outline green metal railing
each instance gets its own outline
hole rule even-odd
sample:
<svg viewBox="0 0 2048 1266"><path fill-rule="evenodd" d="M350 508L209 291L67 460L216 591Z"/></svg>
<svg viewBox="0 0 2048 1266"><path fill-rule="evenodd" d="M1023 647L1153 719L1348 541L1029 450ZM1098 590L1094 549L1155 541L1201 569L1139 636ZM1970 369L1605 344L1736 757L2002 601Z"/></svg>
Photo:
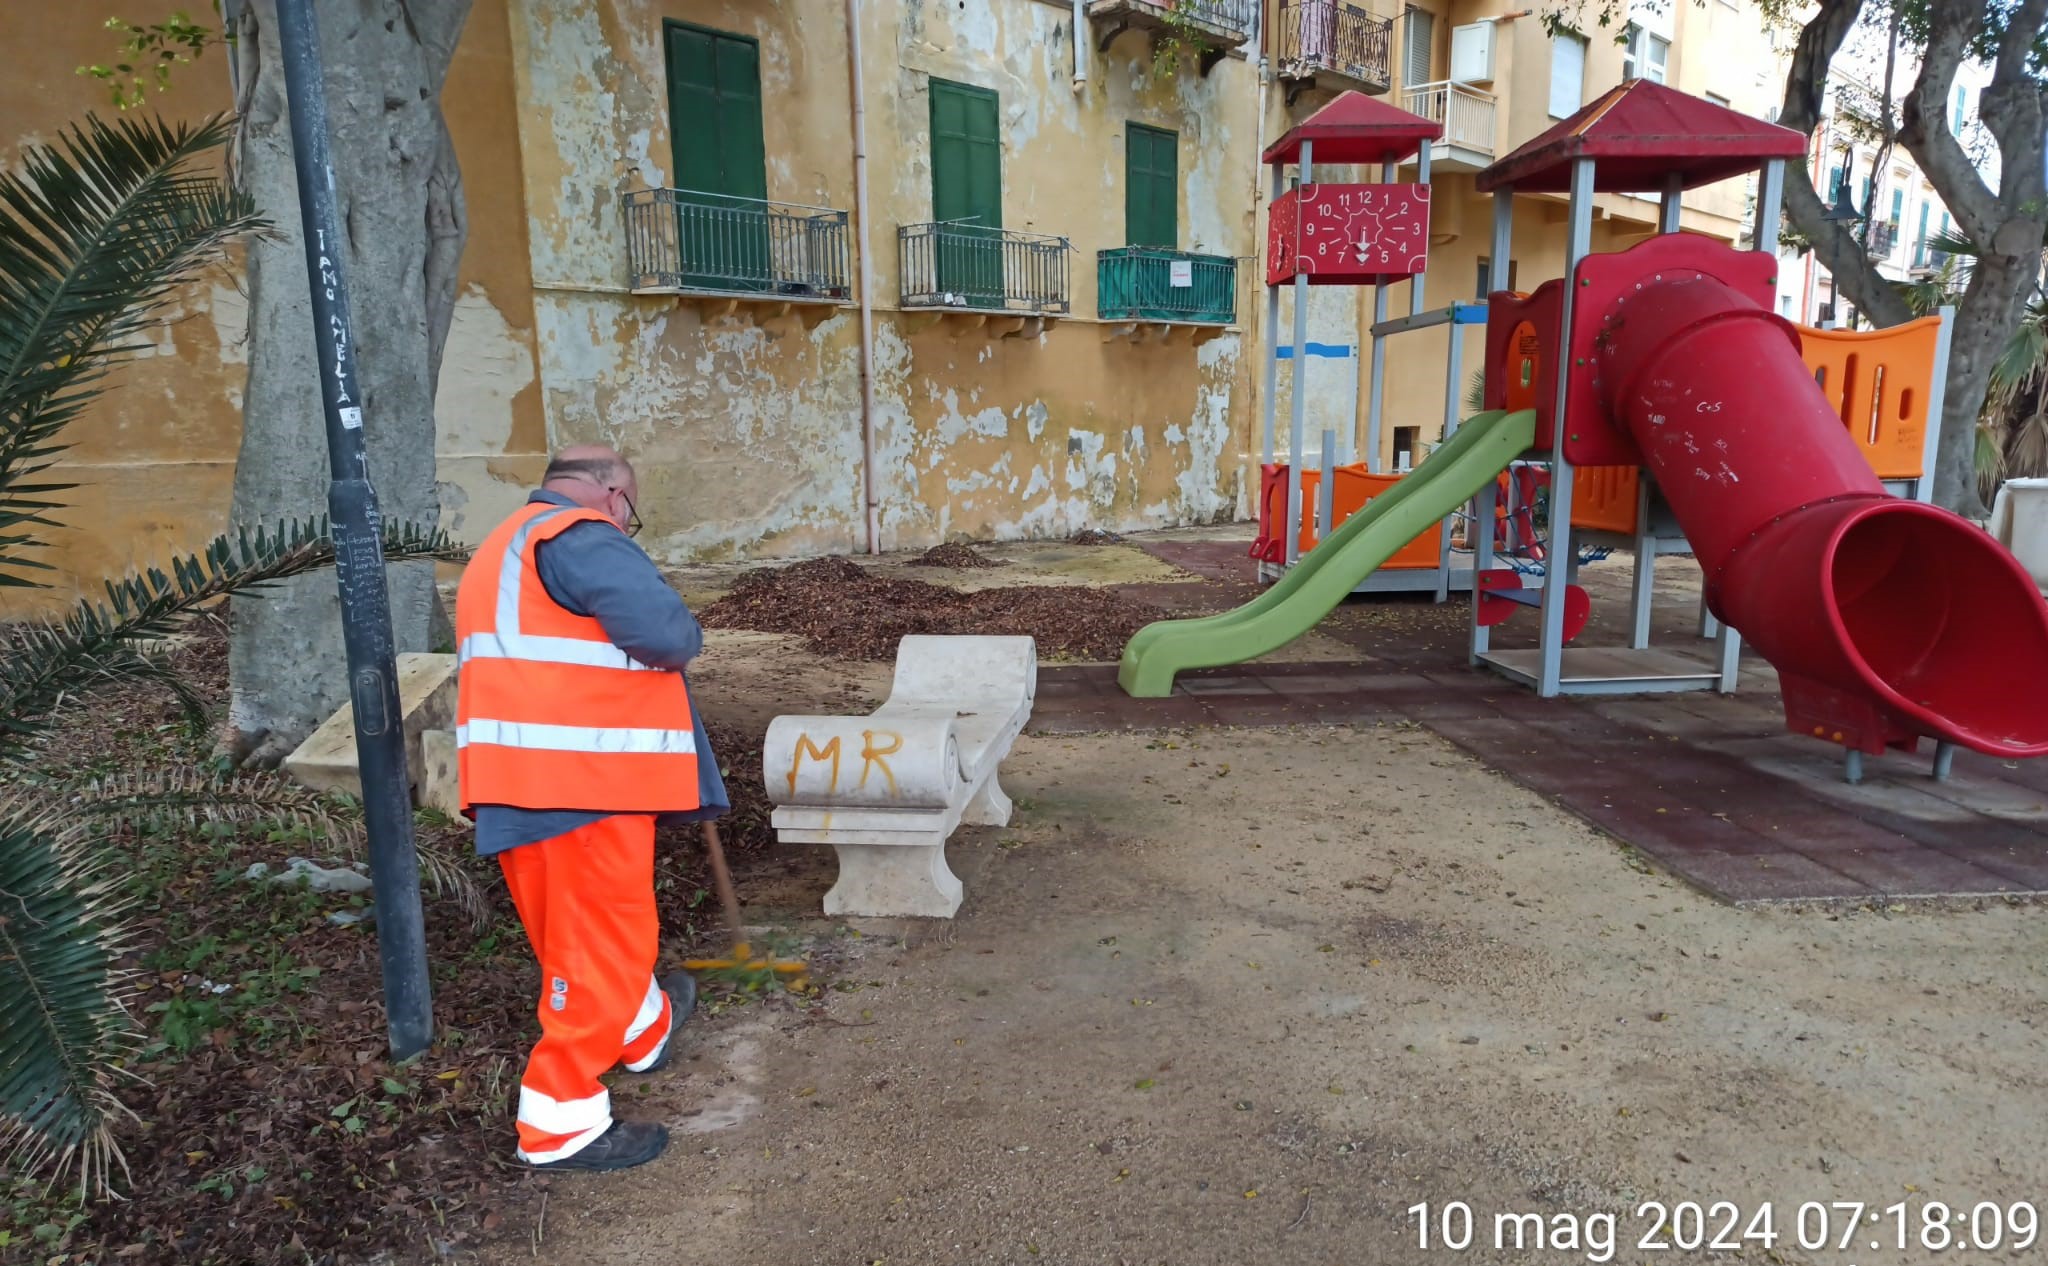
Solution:
<svg viewBox="0 0 2048 1266"><path fill-rule="evenodd" d="M931 307L1041 315L1065 315L1070 309L1070 242L1065 237L982 227L963 221L902 225L899 229L902 305L908 307Z"/></svg>
<svg viewBox="0 0 2048 1266"><path fill-rule="evenodd" d="M632 288L636 291L782 295L797 298L844 299L851 293L848 217L844 211L678 189L649 189L628 192L623 200Z"/></svg>
<svg viewBox="0 0 2048 1266"><path fill-rule="evenodd" d="M1098 314L1102 319L1227 325L1235 322L1236 278L1237 261L1232 257L1191 253L1161 248L1134 246L1098 251Z"/></svg>

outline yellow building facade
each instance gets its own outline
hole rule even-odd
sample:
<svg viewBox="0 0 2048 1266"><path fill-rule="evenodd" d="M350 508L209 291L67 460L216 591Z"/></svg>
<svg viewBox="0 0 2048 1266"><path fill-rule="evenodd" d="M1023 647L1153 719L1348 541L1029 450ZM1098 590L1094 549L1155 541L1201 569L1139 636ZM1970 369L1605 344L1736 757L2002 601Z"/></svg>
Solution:
<svg viewBox="0 0 2048 1266"><path fill-rule="evenodd" d="M1370 92L1447 124L1434 154L1429 305L1477 297L1492 212L1471 174L1634 71L1760 114L1778 86L1759 17L1749 0L1675 6L1624 47L1599 37L1560 51L1535 16L1490 0L1432 0L1395 14L1319 0L544 0L476 0L443 100L467 187L469 242L437 403L443 524L473 539L517 502L554 446L612 442L637 461L649 550L671 562L926 546L945 539L1063 536L1088 527L1125 531L1229 520L1253 513L1266 350L1261 147L1344 89ZM226 271L191 289L153 347L73 429L65 474L81 485L53 560L80 584L194 545L225 525L240 422L246 303ZM2 162L105 100L76 70L112 51L97 12L7 12L0 30L39 52L0 89ZM1389 346L1382 463L1426 450L1444 417L1444 329L1402 336ZM1366 357L1310 367L1308 431L1361 435ZM1563 202L1522 198L1510 278L1524 290L1562 270ZM1374 292L1332 287L1312 293L1310 338L1363 349ZM194 117L227 106L226 68L209 52L150 106ZM1615 249L1652 231L1655 202L1602 196L1594 248ZM1730 239L1741 230L1745 190L1725 186L1692 196L1684 227ZM1276 402L1285 418L1293 385L1283 367ZM1404 285L1389 288L1390 311L1408 311Z"/></svg>

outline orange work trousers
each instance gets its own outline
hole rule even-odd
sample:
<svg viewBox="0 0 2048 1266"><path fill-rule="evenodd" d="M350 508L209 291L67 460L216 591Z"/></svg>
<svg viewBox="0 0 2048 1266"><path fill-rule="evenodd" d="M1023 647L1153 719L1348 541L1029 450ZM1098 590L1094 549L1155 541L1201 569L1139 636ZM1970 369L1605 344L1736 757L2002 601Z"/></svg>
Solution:
<svg viewBox="0 0 2048 1266"><path fill-rule="evenodd" d="M611 1124L608 1092L598 1078L620 1063L639 1072L659 1058L673 1027L669 1001L654 979L659 930L653 883L654 818L649 815L615 815L554 838L513 848L498 855L517 911L540 963L543 985L538 1014L542 1033L522 1074L517 1120L520 1159L537 1165L568 1158L599 1137Z"/></svg>

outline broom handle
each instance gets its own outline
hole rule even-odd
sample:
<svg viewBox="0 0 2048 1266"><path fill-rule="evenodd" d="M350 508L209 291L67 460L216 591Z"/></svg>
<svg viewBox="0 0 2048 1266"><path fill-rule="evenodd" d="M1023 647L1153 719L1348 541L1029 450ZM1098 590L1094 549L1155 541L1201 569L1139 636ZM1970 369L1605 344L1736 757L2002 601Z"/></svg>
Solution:
<svg viewBox="0 0 2048 1266"><path fill-rule="evenodd" d="M718 830L713 822L705 821L702 825L705 844L719 898L735 945L743 944L746 939L738 900L725 859Z"/></svg>

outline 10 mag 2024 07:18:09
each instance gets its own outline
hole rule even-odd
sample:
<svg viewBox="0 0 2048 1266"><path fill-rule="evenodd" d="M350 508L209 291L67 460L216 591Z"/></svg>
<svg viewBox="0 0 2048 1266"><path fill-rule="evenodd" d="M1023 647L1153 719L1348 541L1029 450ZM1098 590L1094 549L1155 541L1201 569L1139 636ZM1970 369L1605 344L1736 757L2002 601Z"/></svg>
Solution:
<svg viewBox="0 0 2048 1266"><path fill-rule="evenodd" d="M1631 1234L1637 1251L1715 1252L1793 1247L1809 1252L1893 1251L2016 1253L2036 1246L2040 1236L2040 1212L2034 1203L1980 1201L1966 1207L1938 1201L1896 1202L1882 1207L1854 1201L1807 1201L1783 1212L1770 1201L1746 1210L1733 1201L1642 1202L1630 1215L1514 1212L1476 1213L1468 1202L1454 1201L1436 1205L1421 1203L1406 1210L1420 1248L1459 1251L1482 1244L1497 1251L1576 1251L1593 1263L1608 1262ZM1854 1257L1844 1257L1845 1266L1854 1266Z"/></svg>

